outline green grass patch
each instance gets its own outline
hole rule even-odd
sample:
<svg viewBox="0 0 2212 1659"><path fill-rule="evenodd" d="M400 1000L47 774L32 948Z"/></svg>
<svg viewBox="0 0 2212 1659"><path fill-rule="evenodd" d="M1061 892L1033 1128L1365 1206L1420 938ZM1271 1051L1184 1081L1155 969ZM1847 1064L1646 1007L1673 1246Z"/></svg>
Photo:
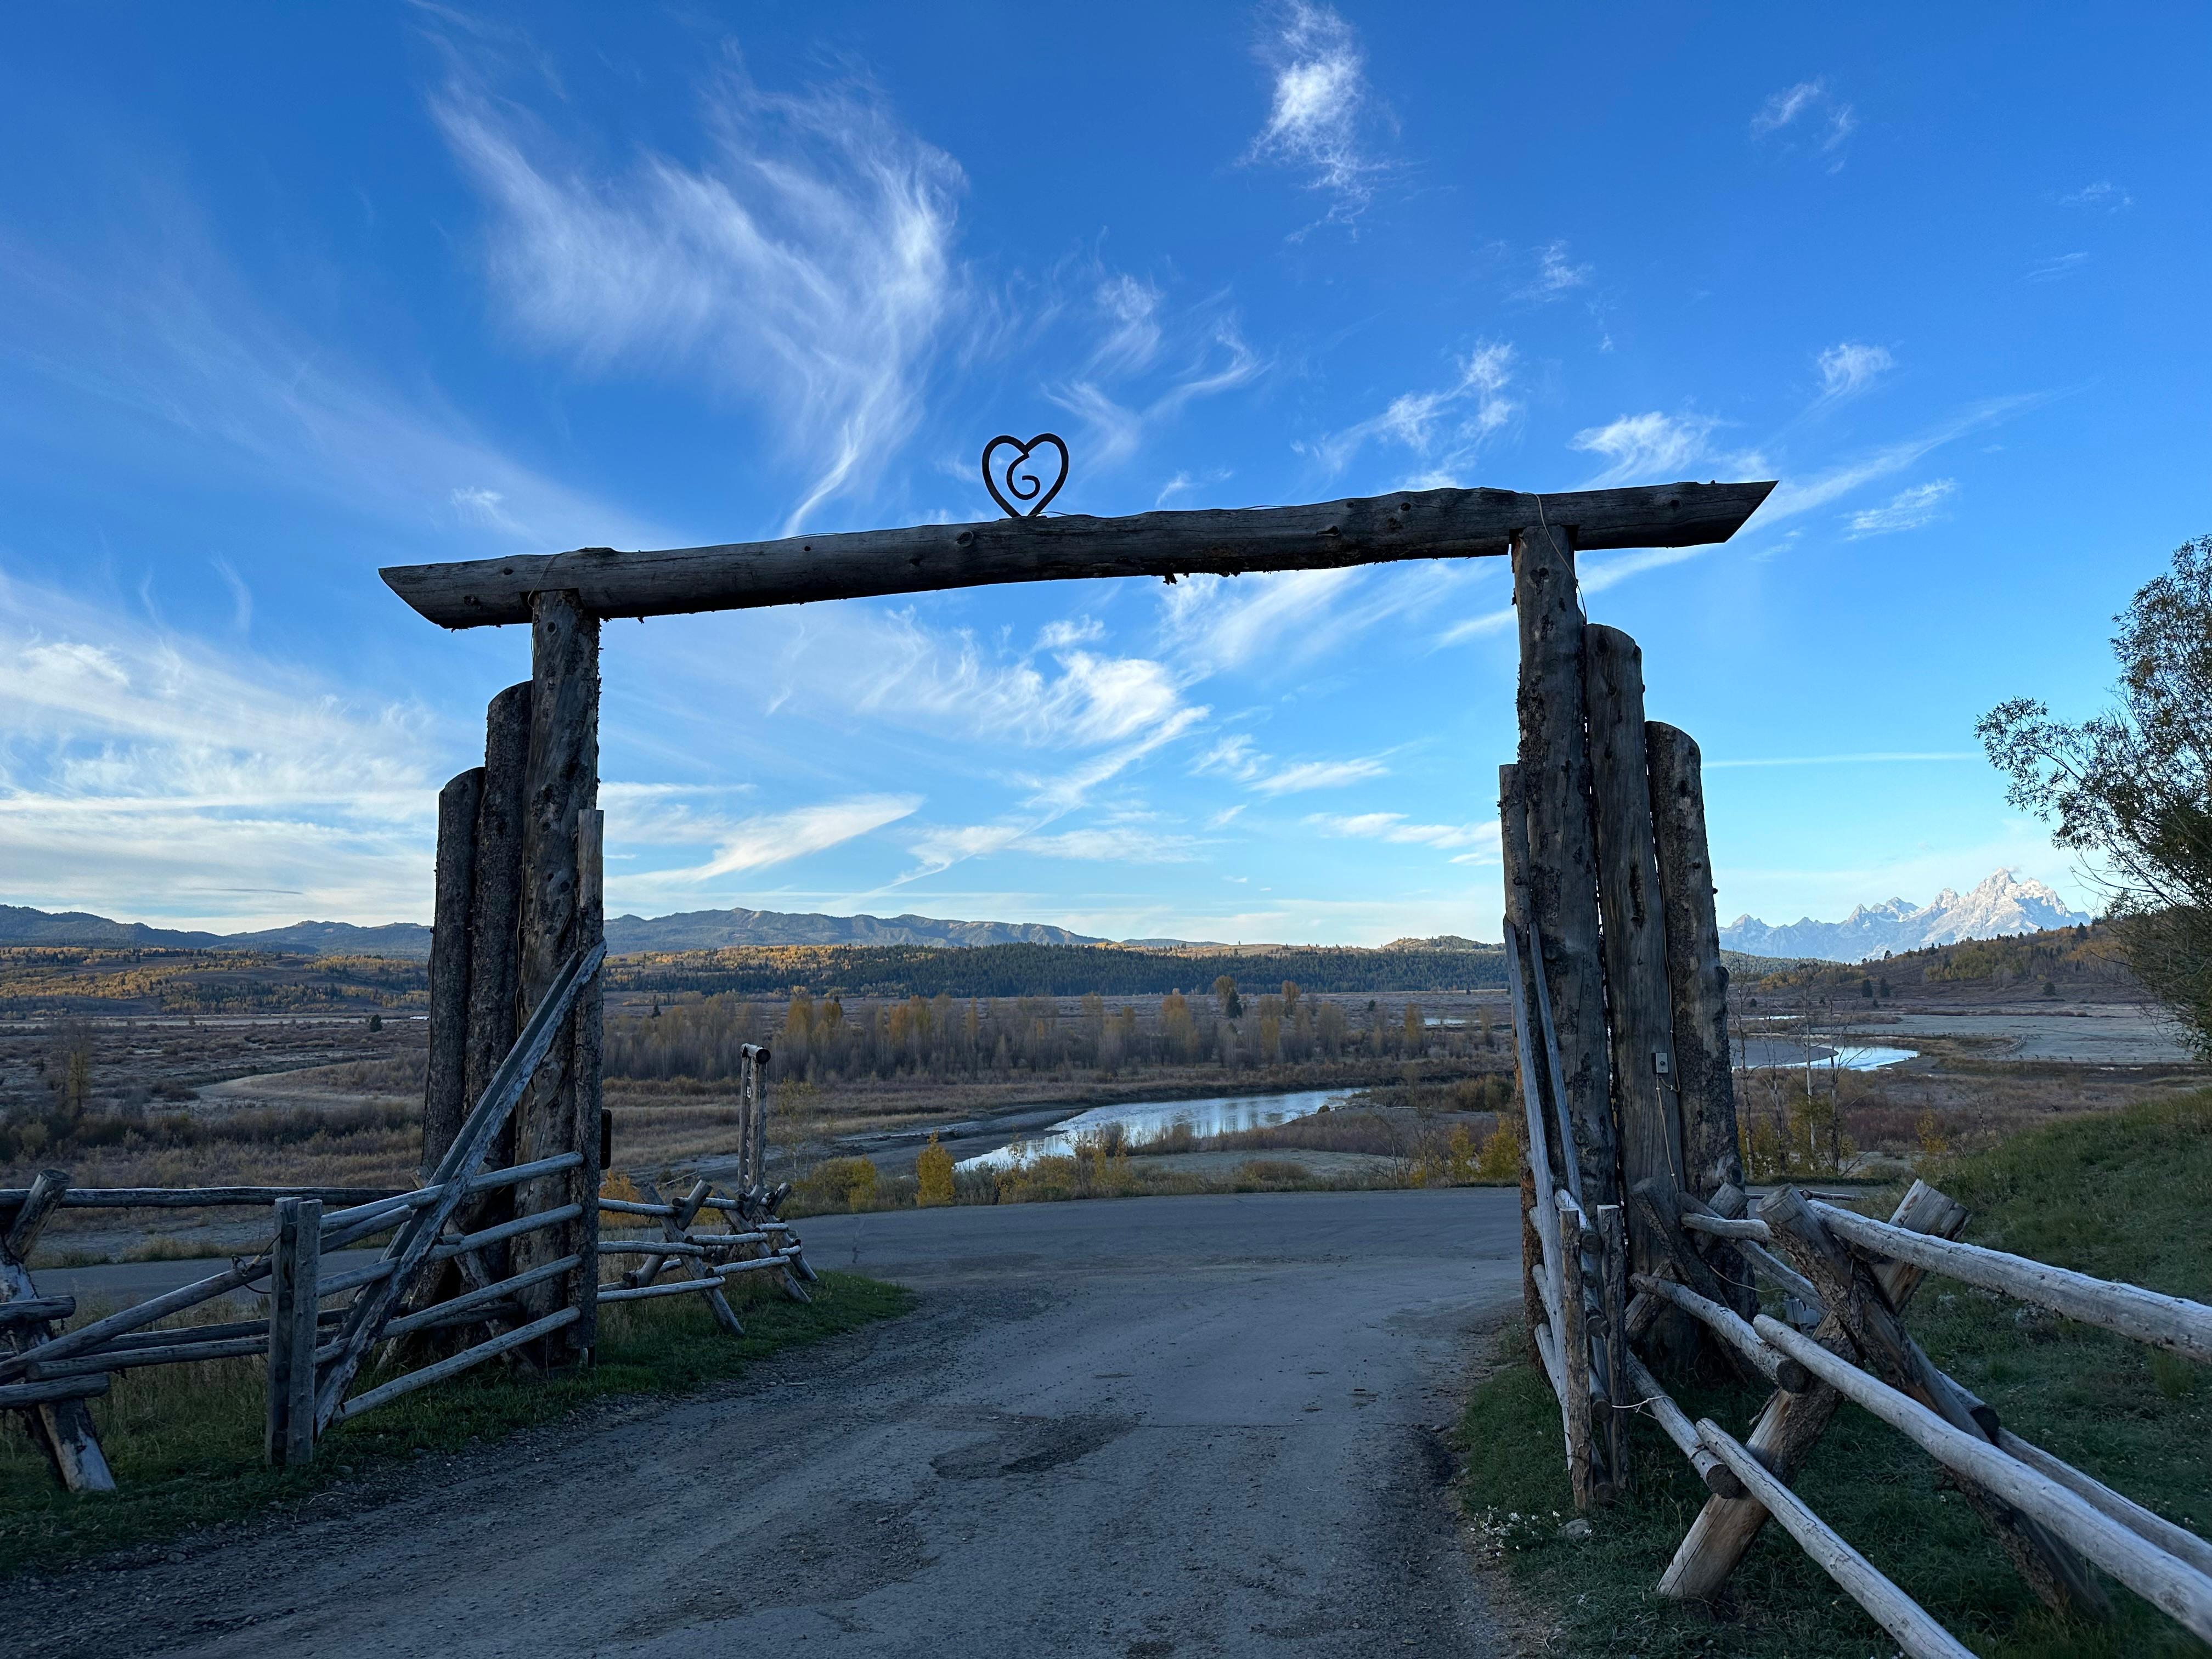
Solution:
<svg viewBox="0 0 2212 1659"><path fill-rule="evenodd" d="M1465 1510L1510 1575L1561 1626L1563 1655L1850 1659L1893 1651L1893 1643L1771 1523L1732 1578L1724 1606L1690 1608L1660 1600L1653 1589L1705 1497L1703 1486L1655 1425L1639 1422L1633 1434L1635 1495L1592 1516L1587 1540L1559 1535L1571 1514L1557 1406L1517 1328L1504 1337L1497 1365L1473 1391L1462 1424ZM1929 1278L1907 1310L1907 1324L1941 1366L1997 1408L2008 1427L2179 1524L2212 1533L2212 1379L2185 1360L1938 1277ZM2067 1267L2212 1301L2212 1091L2056 1125L1948 1164L1930 1178L1975 1212L1964 1237ZM1859 1408L1844 1404L1794 1485L1815 1511L1973 1650L1989 1659L2106 1659L2207 1653L2206 1645L2110 1581L2116 1616L2104 1626L2057 1620L2039 1606L1934 1462ZM1765 1393L1711 1376L1668 1379L1683 1409L1745 1437Z"/></svg>
<svg viewBox="0 0 2212 1659"><path fill-rule="evenodd" d="M271 1469L262 1462L266 1372L254 1359L151 1368L118 1374L108 1395L92 1402L95 1422L119 1489L113 1494L80 1496L60 1492L16 1413L0 1413L0 1575L167 1540L191 1528L236 1521L307 1498L336 1483L369 1480L423 1453L452 1453L557 1419L586 1404L616 1395L685 1394L742 1375L749 1363L908 1311L915 1298L906 1288L845 1273L822 1272L805 1306L757 1285L730 1287L748 1334L741 1339L721 1333L698 1297L666 1297L602 1309L599 1344L591 1367L544 1380L514 1375L496 1362L404 1397L325 1437L307 1469Z"/></svg>

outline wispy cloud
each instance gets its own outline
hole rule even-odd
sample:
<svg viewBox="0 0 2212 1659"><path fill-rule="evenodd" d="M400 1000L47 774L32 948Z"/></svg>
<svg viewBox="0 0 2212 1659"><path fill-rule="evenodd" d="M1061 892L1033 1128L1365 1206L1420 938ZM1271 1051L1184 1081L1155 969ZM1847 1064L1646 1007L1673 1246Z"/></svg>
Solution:
<svg viewBox="0 0 2212 1659"><path fill-rule="evenodd" d="M2032 265L2025 274L2024 280L2043 282L2061 280L2075 274L2089 261L2091 256L2087 251L2075 251L2043 259Z"/></svg>
<svg viewBox="0 0 2212 1659"><path fill-rule="evenodd" d="M2109 179L2099 179L2057 198L2061 204L2116 213L2132 206L2133 198L2130 193Z"/></svg>
<svg viewBox="0 0 2212 1659"><path fill-rule="evenodd" d="M2019 394L1978 402L1917 435L1877 449L1810 476L1784 476L1754 520L1756 526L1767 526L1826 505L1878 479L1905 470L1935 450L1959 438L2048 400L2045 394Z"/></svg>
<svg viewBox="0 0 2212 1659"><path fill-rule="evenodd" d="M1852 106L1834 96L1823 77L1797 83L1771 95L1750 119L1752 136L1763 138L1786 132L1800 137L1815 155L1829 159L1831 173L1842 167L1841 149L1858 123Z"/></svg>
<svg viewBox="0 0 2212 1659"><path fill-rule="evenodd" d="M1901 490L1885 505L1853 513L1849 520L1849 537L1852 539L1918 529L1946 515L1942 511L1942 504L1957 492L1956 481L1944 477Z"/></svg>
<svg viewBox="0 0 2212 1659"><path fill-rule="evenodd" d="M1537 250L1537 271L1530 282L1516 292L1516 297L1543 302L1559 299L1570 291L1589 285L1594 268L1588 264L1575 264L1569 258L1565 240L1555 240Z"/></svg>
<svg viewBox="0 0 2212 1659"><path fill-rule="evenodd" d="M622 367L705 380L711 392L757 401L808 480L786 527L803 528L830 498L857 491L915 427L926 368L963 290L953 252L955 210L965 179L952 159L903 129L868 88L848 84L799 94L769 94L730 64L708 88L704 154L694 162L649 153L621 172L598 168L562 146L550 127L457 77L431 103L449 145L491 210L485 251L488 270L520 331L601 374Z"/></svg>
<svg viewBox="0 0 2212 1659"><path fill-rule="evenodd" d="M1832 401L1859 393L1894 368L1894 356L1885 347L1843 341L1820 352L1817 362L1821 382L1820 397L1823 401Z"/></svg>
<svg viewBox="0 0 2212 1659"><path fill-rule="evenodd" d="M1468 848L1496 850L1500 838L1498 823L1487 820L1454 825L1414 823L1398 812L1376 812L1346 816L1313 813L1304 820L1306 824L1331 837L1376 840L1388 843L1425 846L1442 850ZM1457 859L1454 862L1475 861L1472 859Z"/></svg>
<svg viewBox="0 0 2212 1659"><path fill-rule="evenodd" d="M711 858L700 866L644 873L613 884L623 892L659 892L769 867L822 852L911 816L921 804L921 797L909 794L866 794L750 817L732 826L715 847Z"/></svg>
<svg viewBox="0 0 2212 1659"><path fill-rule="evenodd" d="M1378 164L1364 148L1362 132L1370 99L1362 53L1354 32L1340 15L1328 6L1291 0L1276 13L1257 53L1273 76L1268 119L1251 146L1251 158L1280 162L1308 172L1310 186L1334 197L1328 217L1349 220L1369 203Z"/></svg>
<svg viewBox="0 0 2212 1659"><path fill-rule="evenodd" d="M1275 796L1340 787L1388 775L1388 767L1372 757L1285 763L1259 750L1249 737L1236 735L1220 740L1193 764L1193 772L1225 776L1262 795Z"/></svg>
<svg viewBox="0 0 2212 1659"><path fill-rule="evenodd" d="M1571 441L1571 448L1603 457L1610 465L1590 481L1590 487L1601 488L1627 483L1673 481L1683 477L1691 464L1706 454L1707 440L1720 422L1715 417L1694 414L1671 415L1654 411L1620 417L1607 424L1578 431Z"/></svg>
<svg viewBox="0 0 2212 1659"><path fill-rule="evenodd" d="M0 582L0 850L8 902L59 908L94 908L130 919L228 928L322 917L366 922L428 915L435 781L428 763L432 722L420 706L350 700L323 690L300 668L118 617L29 584Z"/></svg>
<svg viewBox="0 0 2212 1659"><path fill-rule="evenodd" d="M441 549L458 543L480 553L489 535L499 547L665 544L660 526L546 475L488 440L418 375L404 390L374 366L349 359L337 344L295 331L249 288L207 237L181 189L153 198L124 238L64 254L0 235L0 348L10 367L42 385L38 418L45 444L84 449L103 477L125 467L250 483L275 498L307 498L368 517Z"/></svg>
<svg viewBox="0 0 2212 1659"><path fill-rule="evenodd" d="M1211 319L1202 337L1188 342L1160 389L1125 403L1097 378L1079 378L1047 389L1048 398L1085 423L1084 459L1087 469L1115 467L1139 452L1152 428L1171 420L1192 402L1227 392L1254 381L1266 370L1266 361L1243 341L1233 316ZM1097 361L1139 367L1162 356L1163 350L1157 335L1146 349L1141 362L1132 357L1131 325L1125 320L1109 331ZM1157 331L1159 326L1152 313L1146 313L1145 327Z"/></svg>
<svg viewBox="0 0 2212 1659"><path fill-rule="evenodd" d="M1412 454L1415 469L1402 488L1434 488L1456 484L1485 441L1509 425L1518 406L1504 394L1513 375L1515 352L1510 343L1486 343L1459 360L1457 379L1443 388L1399 394L1379 414L1297 449L1317 461L1331 478L1341 473L1370 441L1395 445Z"/></svg>

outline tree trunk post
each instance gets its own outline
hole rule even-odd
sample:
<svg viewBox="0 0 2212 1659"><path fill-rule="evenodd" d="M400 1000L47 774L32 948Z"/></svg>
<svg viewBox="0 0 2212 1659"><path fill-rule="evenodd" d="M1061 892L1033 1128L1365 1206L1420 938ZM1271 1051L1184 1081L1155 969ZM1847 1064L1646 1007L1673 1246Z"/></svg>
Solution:
<svg viewBox="0 0 2212 1659"><path fill-rule="evenodd" d="M1686 1186L1680 1122L1675 1094L1668 952L1647 782L1641 653L1632 639L1619 629L1596 624L1585 630L1586 681L1605 978L1623 1184L1630 1190L1651 1179ZM1662 1242L1650 1238L1642 1224L1632 1224L1629 1242L1635 1271L1653 1273L1666 1257Z"/></svg>
<svg viewBox="0 0 2212 1659"><path fill-rule="evenodd" d="M1514 592L1520 641L1518 782L1527 807L1528 918L1541 935L1542 961L1536 968L1547 979L1564 1077L1566 1113L1573 1126L1584 1204L1618 1202L1620 1186L1611 1107L1603 975L1599 952L1598 877L1583 670L1585 622L1577 595L1570 531L1544 524L1517 533L1513 550Z"/></svg>
<svg viewBox="0 0 2212 1659"><path fill-rule="evenodd" d="M439 797L433 937L428 964L428 1040L421 1171L426 1182L454 1138L471 1102L467 1094L468 1024L476 836L483 785L483 768L459 773L445 786Z"/></svg>
<svg viewBox="0 0 2212 1659"><path fill-rule="evenodd" d="M472 894L465 1098L470 1109L479 1101L520 1032L519 940L524 838L524 802L530 743L532 684L527 681L505 689L489 700L486 721L486 760L476 839L475 884ZM512 1195L502 1188L464 1213L473 1223L504 1221L512 1212ZM510 1121L487 1156L487 1167L502 1167L513 1162L514 1129ZM495 1267L505 1248L496 1245L488 1266Z"/></svg>
<svg viewBox="0 0 2212 1659"><path fill-rule="evenodd" d="M574 1019L574 1066L576 1103L576 1147L585 1160L575 1174L585 1210L578 1226L576 1250L580 1261L569 1275L569 1304L581 1310L578 1322L568 1329L574 1347L586 1352L596 1345L596 1286L599 1277L599 1212L595 1201L603 1180L603 975L596 975L579 998ZM588 951L604 939L604 811L593 806L578 814L579 946Z"/></svg>
<svg viewBox="0 0 2212 1659"><path fill-rule="evenodd" d="M283 1198L275 1203L275 1238L270 1255L265 1460L273 1466L303 1467L312 1460L315 1441L319 1291L322 1203L319 1199Z"/></svg>
<svg viewBox="0 0 2212 1659"><path fill-rule="evenodd" d="M530 738L524 798L517 1022L549 992L566 964L583 946L579 862L580 815L596 806L599 624L572 590L534 594ZM580 1150L593 1162L599 1127L594 1115L587 1133L580 1121L575 1026L569 1024L567 1041L556 1040L515 1114L514 1158L522 1163ZM519 1184L514 1202L518 1217L578 1202L596 1218L596 1192L586 1193L574 1170ZM579 1250L585 1223L580 1220L521 1235L510 1246L511 1267L519 1273ZM520 1295L528 1318L536 1319L571 1305L574 1280L565 1277L530 1287ZM546 1340L545 1361L555 1364L574 1352L571 1335L557 1332Z"/></svg>
<svg viewBox="0 0 2212 1659"><path fill-rule="evenodd" d="M1662 722L1651 721L1645 726L1645 746L1653 830L1667 949L1666 969L1672 1008L1675 1085L1680 1103L1682 1146L1691 1191L1704 1200L1724 1185L1744 1186L1727 1006L1729 974L1722 961L1698 745L1686 732Z"/></svg>

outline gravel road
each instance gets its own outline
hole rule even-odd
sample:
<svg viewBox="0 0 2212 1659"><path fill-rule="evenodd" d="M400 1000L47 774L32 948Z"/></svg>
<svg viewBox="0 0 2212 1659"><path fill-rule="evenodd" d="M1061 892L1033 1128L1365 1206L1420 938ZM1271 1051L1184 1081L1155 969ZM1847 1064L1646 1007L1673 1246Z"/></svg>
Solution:
<svg viewBox="0 0 2212 1659"><path fill-rule="evenodd" d="M909 1283L923 1294L913 1315L769 1363L710 1396L603 1409L468 1457L426 1460L374 1489L331 1491L292 1516L66 1575L0 1584L0 1632L52 1659L121 1652L394 1659L422 1654L691 1656L700 1653L1013 1656L1482 1656L1499 1650L1442 1490L1451 1461L1437 1428L1453 1414L1475 1336L1515 1304L1518 1243L1514 1193L1468 1189L1233 1195L908 1212L808 1221L811 1259Z"/></svg>

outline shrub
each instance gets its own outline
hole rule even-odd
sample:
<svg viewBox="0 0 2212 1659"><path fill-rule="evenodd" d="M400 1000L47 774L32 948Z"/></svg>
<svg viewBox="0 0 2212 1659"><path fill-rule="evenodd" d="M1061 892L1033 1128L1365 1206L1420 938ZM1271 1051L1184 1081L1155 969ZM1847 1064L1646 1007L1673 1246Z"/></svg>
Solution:
<svg viewBox="0 0 2212 1659"><path fill-rule="evenodd" d="M954 1160L950 1151L941 1146L933 1132L924 1150L918 1155L916 1170L917 1183L916 1203L921 1206L948 1206L955 1201Z"/></svg>

